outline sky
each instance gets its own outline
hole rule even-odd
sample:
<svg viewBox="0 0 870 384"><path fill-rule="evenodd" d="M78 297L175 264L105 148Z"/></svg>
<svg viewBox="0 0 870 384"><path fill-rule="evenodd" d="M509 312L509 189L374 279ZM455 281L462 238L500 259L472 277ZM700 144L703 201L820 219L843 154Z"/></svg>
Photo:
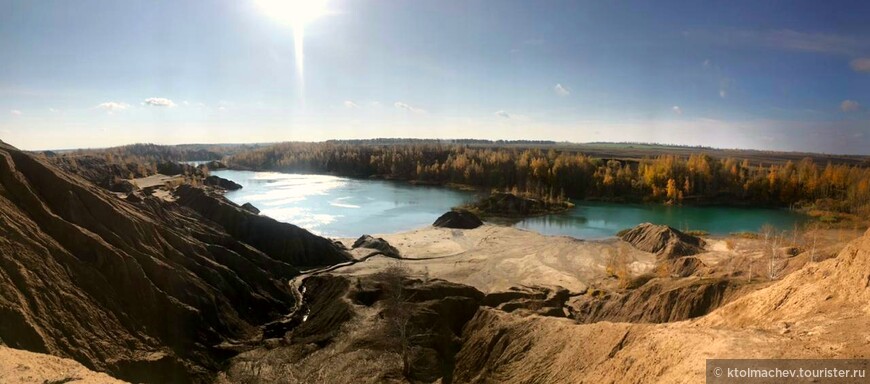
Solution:
<svg viewBox="0 0 870 384"><path fill-rule="evenodd" d="M112 146L143 141L160 144L297 141L380 137L526 139L580 142L622 141L870 155L870 1L702 1L360 0L66 1L0 0L0 139L23 149L53 149Z"/></svg>

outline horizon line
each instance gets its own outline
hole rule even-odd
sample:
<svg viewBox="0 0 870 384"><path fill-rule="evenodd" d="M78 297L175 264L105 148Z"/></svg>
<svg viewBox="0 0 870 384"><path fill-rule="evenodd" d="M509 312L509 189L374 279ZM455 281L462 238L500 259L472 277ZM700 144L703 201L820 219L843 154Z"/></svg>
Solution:
<svg viewBox="0 0 870 384"><path fill-rule="evenodd" d="M717 151L734 151L813 155L870 158L870 154L813 152L798 150L785 150L735 147L731 148L707 146L701 145L673 144L657 142L611 141L596 141L584 142L560 141L544 139L484 139L462 138L423 138L380 137L376 138L358 138L313 140L309 141L303 140L293 140L258 142L222 142L212 143L202 142L167 144L148 142L137 142L112 146L98 147L57 148L35 149L24 149L30 152L71 151L104 150L136 145L155 145L168 147L189 146L208 146L253 145L262 146L286 143L370 142L387 141L449 142L454 142L458 144L480 144L491 143L554 145L596 145L611 144L657 146L673 148L695 149ZM0 139L0 143L15 146L13 145Z"/></svg>

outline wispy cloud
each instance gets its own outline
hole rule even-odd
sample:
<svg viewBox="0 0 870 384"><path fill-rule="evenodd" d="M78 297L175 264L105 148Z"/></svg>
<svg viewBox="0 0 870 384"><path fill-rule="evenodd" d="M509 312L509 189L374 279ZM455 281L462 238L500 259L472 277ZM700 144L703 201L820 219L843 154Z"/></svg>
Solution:
<svg viewBox="0 0 870 384"><path fill-rule="evenodd" d="M564 86L560 83L557 83L554 87L553 89L556 94L563 97L568 96L571 94L571 93L570 89Z"/></svg>
<svg viewBox="0 0 870 384"><path fill-rule="evenodd" d="M870 73L870 58L858 58L851 61L850 65L853 70L857 72L865 72Z"/></svg>
<svg viewBox="0 0 870 384"><path fill-rule="evenodd" d="M348 101L344 101L343 104L346 108L353 109L357 109L361 107L353 101L347 100Z"/></svg>
<svg viewBox="0 0 870 384"><path fill-rule="evenodd" d="M852 112L857 111L861 108L860 104L856 101L850 100L844 100L840 105L840 107L841 111L846 112Z"/></svg>
<svg viewBox="0 0 870 384"><path fill-rule="evenodd" d="M732 45L751 46L792 51L820 53L855 55L870 49L870 40L839 34L795 31L790 29L770 30L735 29L722 31L699 31L686 33L689 38L695 38L723 45Z"/></svg>
<svg viewBox="0 0 870 384"><path fill-rule="evenodd" d="M507 113L507 112L503 110L500 110L494 113L494 114L499 117L506 119L510 119L511 117L511 115Z"/></svg>
<svg viewBox="0 0 870 384"><path fill-rule="evenodd" d="M176 105L172 100L165 98L157 97L152 98L148 98L144 100L143 104L158 107L175 107Z"/></svg>
<svg viewBox="0 0 870 384"><path fill-rule="evenodd" d="M415 113L422 114L427 113L427 111L421 108L415 107L410 105L403 102L398 102L398 101L394 103L395 108L406 110Z"/></svg>
<svg viewBox="0 0 870 384"><path fill-rule="evenodd" d="M121 111L125 110L130 107L128 104L120 102L103 102L96 106L95 108L103 110L109 112Z"/></svg>
<svg viewBox="0 0 870 384"><path fill-rule="evenodd" d="M19 116L23 113L19 110L12 109L14 110L10 110L11 115Z"/></svg>
<svg viewBox="0 0 870 384"><path fill-rule="evenodd" d="M672 109L672 111L678 115L682 115L683 114L683 110L678 106L673 106Z"/></svg>

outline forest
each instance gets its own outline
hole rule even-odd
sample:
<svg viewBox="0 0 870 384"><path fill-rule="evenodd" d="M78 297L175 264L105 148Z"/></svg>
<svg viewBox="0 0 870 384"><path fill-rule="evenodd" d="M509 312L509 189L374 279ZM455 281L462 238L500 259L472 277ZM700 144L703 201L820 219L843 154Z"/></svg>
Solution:
<svg viewBox="0 0 870 384"><path fill-rule="evenodd" d="M661 155L631 159L594 158L577 151L527 147L489 145L485 146L432 142L406 143L324 142L320 143L282 143L240 152L227 159L229 166L245 169L319 173L356 177L377 177L434 184L459 184L488 189L531 193L543 197L566 196L570 198L631 202L692 203L702 204L757 205L823 210L855 214L870 213L870 166L849 164L817 163L811 158L777 164L730 157L716 158L704 153L702 148L689 156Z"/></svg>

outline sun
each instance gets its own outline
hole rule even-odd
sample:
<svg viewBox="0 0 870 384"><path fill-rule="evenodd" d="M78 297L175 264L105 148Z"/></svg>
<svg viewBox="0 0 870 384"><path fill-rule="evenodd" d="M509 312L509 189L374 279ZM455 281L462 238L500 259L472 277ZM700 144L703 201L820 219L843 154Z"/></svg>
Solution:
<svg viewBox="0 0 870 384"><path fill-rule="evenodd" d="M289 24L295 30L303 29L306 25L327 13L326 4L326 0L255 0L259 7L269 16L281 22Z"/></svg>
<svg viewBox="0 0 870 384"><path fill-rule="evenodd" d="M322 16L327 14L327 10L326 6L327 0L255 0L261 10L269 16L282 23L285 23L293 29L294 45L294 53L297 73L299 78L300 94L304 103L304 45L305 27L310 23Z"/></svg>

